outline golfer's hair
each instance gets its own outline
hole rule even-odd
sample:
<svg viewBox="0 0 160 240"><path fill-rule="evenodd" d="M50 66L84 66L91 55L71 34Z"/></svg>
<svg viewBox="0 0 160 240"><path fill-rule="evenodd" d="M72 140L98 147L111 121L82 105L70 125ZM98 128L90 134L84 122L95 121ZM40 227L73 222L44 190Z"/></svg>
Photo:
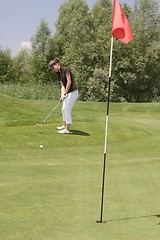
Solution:
<svg viewBox="0 0 160 240"><path fill-rule="evenodd" d="M61 65L59 58L55 58L49 63L54 64L59 63L57 64Z"/></svg>

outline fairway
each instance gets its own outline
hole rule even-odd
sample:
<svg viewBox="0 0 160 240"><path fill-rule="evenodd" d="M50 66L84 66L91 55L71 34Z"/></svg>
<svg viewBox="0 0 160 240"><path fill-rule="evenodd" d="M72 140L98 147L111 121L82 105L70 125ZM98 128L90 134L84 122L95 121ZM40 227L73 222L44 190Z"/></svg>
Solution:
<svg viewBox="0 0 160 240"><path fill-rule="evenodd" d="M23 101L0 94L0 140L0 204L1 208L0 215L0 239L5 240L121 240L158 240L160 233L160 193L159 189L160 183L160 103L111 103L110 107L107 152L107 171L105 184L104 213L103 218L108 221L104 224L96 224L100 217L101 188L106 109L106 103L86 102L77 102L73 110L73 124L71 128L71 134L65 135L56 133L56 128L61 122L61 106L55 111L50 119L41 127L37 127L35 123L41 123L48 114L57 103L56 101ZM43 150L39 147L43 144Z"/></svg>

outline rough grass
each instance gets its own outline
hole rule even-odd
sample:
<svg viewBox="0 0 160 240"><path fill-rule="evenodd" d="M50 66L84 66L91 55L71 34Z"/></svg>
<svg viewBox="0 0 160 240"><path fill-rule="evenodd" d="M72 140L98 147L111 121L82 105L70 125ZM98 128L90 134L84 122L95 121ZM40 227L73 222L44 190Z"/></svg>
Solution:
<svg viewBox="0 0 160 240"><path fill-rule="evenodd" d="M58 94L60 86L59 87L58 83L38 84L37 82L37 84L29 82L30 83L22 83L24 84L18 83L6 83L4 84L0 83L0 92L1 94L5 94L19 99L23 99L38 100L43 99L51 100L55 100L59 98L59 96Z"/></svg>
<svg viewBox="0 0 160 240"><path fill-rule="evenodd" d="M160 228L160 213L159 204L160 194L159 190L160 180L159 176L160 158L160 150L159 146L160 138L160 104L135 104L119 103L110 105L108 141L107 148L107 175L105 184L104 219L108 222L104 224L97 224L95 220L99 220L100 212L101 185L106 107L106 103L82 102L77 102L73 112L72 135L58 135L55 128L61 121L60 107L43 127L36 127L35 124L43 120L57 102L47 101L26 101L1 95L0 116L0 193L0 203L1 207L0 216L0 235L2 240L52 240L104 240L108 239L113 240L159 240ZM40 144L44 144L44 151L39 148Z"/></svg>

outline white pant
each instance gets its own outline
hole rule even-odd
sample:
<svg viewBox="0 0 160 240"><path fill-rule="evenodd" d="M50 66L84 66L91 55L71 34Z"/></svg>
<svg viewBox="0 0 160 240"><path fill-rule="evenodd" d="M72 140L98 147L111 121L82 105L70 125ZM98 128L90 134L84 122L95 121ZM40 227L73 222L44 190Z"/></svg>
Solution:
<svg viewBox="0 0 160 240"><path fill-rule="evenodd" d="M75 102L77 100L78 96L78 90L75 90L75 91L68 93L66 98L63 100L62 111L63 121L67 122L65 123L68 124L72 124L72 117L71 112Z"/></svg>

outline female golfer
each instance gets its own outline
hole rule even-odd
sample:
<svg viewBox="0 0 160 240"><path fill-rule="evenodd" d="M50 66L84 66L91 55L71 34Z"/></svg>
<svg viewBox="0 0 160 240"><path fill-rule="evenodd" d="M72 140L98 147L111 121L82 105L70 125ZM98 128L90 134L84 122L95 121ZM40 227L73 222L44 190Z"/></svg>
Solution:
<svg viewBox="0 0 160 240"><path fill-rule="evenodd" d="M59 81L60 81L61 85L61 96L60 100L63 101L62 108L63 126L57 127L58 133L67 134L70 132L70 126L72 123L72 117L71 112L75 102L77 100L78 96L78 89L74 79L74 77L70 69L62 66L59 59L58 58L54 58L49 64L49 68L50 72L51 70L57 73Z"/></svg>

